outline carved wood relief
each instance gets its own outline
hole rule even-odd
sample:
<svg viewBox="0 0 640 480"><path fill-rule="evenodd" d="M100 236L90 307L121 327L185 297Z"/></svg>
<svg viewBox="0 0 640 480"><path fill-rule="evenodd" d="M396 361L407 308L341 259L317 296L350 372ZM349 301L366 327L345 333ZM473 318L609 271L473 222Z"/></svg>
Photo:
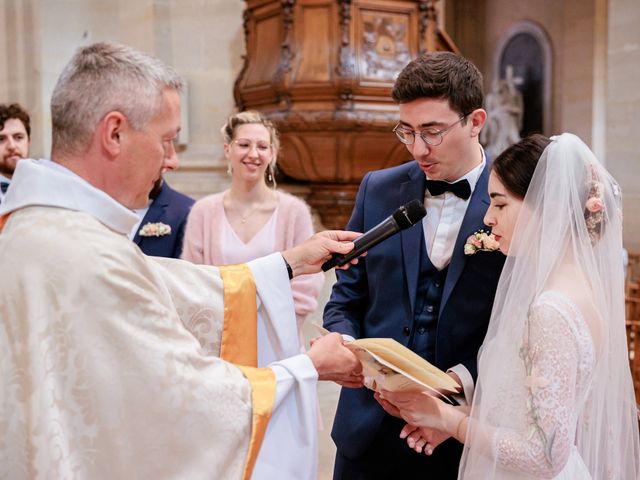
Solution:
<svg viewBox="0 0 640 480"><path fill-rule="evenodd" d="M395 75L411 60L408 44L409 19L407 15L376 14L370 11L362 14L362 51L363 77L369 80L381 80L393 83Z"/></svg>

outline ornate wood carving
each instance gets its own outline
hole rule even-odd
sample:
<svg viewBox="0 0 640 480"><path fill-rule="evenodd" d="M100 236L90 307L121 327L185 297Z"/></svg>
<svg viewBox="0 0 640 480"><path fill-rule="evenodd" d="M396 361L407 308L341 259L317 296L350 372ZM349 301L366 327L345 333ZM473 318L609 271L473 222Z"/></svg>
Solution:
<svg viewBox="0 0 640 480"><path fill-rule="evenodd" d="M362 38L364 58L366 69L365 76L372 79L392 81L400 70L411 60L408 45L408 26L407 17L390 16L370 13L362 16L364 29Z"/></svg>
<svg viewBox="0 0 640 480"><path fill-rule="evenodd" d="M452 50L456 48L437 27L435 0L245 0L244 30L247 47L245 63L235 85L235 98L239 108L261 110L276 122L280 129L282 142L280 168L288 177L310 183L311 192L307 200L318 211L326 228L343 228L350 215L359 182L367 171L396 165L409 160L409 154L391 132L398 119L397 108L390 97L393 80L406 63L426 49Z"/></svg>

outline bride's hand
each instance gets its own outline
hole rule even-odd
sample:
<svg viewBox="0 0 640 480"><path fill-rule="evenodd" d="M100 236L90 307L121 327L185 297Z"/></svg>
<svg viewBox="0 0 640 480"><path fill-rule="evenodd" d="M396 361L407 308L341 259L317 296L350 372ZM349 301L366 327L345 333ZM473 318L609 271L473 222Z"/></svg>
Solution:
<svg viewBox="0 0 640 480"><path fill-rule="evenodd" d="M402 418L398 409L392 404L386 400L382 399L379 392L375 392L374 397L378 402L386 413L390 415L398 418Z"/></svg>
<svg viewBox="0 0 640 480"><path fill-rule="evenodd" d="M396 392L382 391L379 396L394 406L398 411L400 415L407 423L420 427L426 427L439 430L445 430L445 422L443 416L445 415L447 405L440 400L427 394L416 392Z"/></svg>
<svg viewBox="0 0 640 480"><path fill-rule="evenodd" d="M431 455L437 446L444 441L451 437L450 435L443 431L406 424L400 434L400 438L406 438L408 446L419 453L424 451L425 455Z"/></svg>

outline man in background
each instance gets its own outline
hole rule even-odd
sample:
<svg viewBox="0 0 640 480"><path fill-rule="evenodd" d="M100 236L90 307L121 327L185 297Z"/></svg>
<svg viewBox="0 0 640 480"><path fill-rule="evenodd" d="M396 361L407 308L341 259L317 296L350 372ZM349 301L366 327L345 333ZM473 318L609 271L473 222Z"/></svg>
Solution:
<svg viewBox="0 0 640 480"><path fill-rule="evenodd" d="M128 235L140 248L147 255L171 258L180 258L182 250L185 227L190 210L194 203L192 198L173 189L169 186L162 175L155 183L149 195L150 201L148 207L133 210L141 218ZM168 162L167 170L177 169L178 163L177 158L174 162Z"/></svg>
<svg viewBox="0 0 640 480"><path fill-rule="evenodd" d="M29 156L30 137L30 116L19 104L14 103L9 105L4 104L0 104L0 203L1 203L10 183L18 161Z"/></svg>

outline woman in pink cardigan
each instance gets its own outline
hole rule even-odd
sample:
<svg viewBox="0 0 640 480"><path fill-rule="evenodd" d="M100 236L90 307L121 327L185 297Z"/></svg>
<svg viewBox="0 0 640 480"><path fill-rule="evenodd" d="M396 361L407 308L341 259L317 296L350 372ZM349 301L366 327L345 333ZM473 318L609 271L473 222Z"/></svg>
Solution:
<svg viewBox="0 0 640 480"><path fill-rule="evenodd" d="M231 116L221 131L225 139L224 152L229 163L228 172L231 176L231 185L228 190L205 197L194 204L188 219L184 239L182 258L198 264L221 265L242 263L278 251L287 249L305 240L314 233L309 207L301 200L289 194L277 191L274 176L274 172L279 146L278 134L275 126L258 112L246 111ZM320 273L295 277L291 282L300 339L303 319L317 307L317 298L323 285L324 275Z"/></svg>

